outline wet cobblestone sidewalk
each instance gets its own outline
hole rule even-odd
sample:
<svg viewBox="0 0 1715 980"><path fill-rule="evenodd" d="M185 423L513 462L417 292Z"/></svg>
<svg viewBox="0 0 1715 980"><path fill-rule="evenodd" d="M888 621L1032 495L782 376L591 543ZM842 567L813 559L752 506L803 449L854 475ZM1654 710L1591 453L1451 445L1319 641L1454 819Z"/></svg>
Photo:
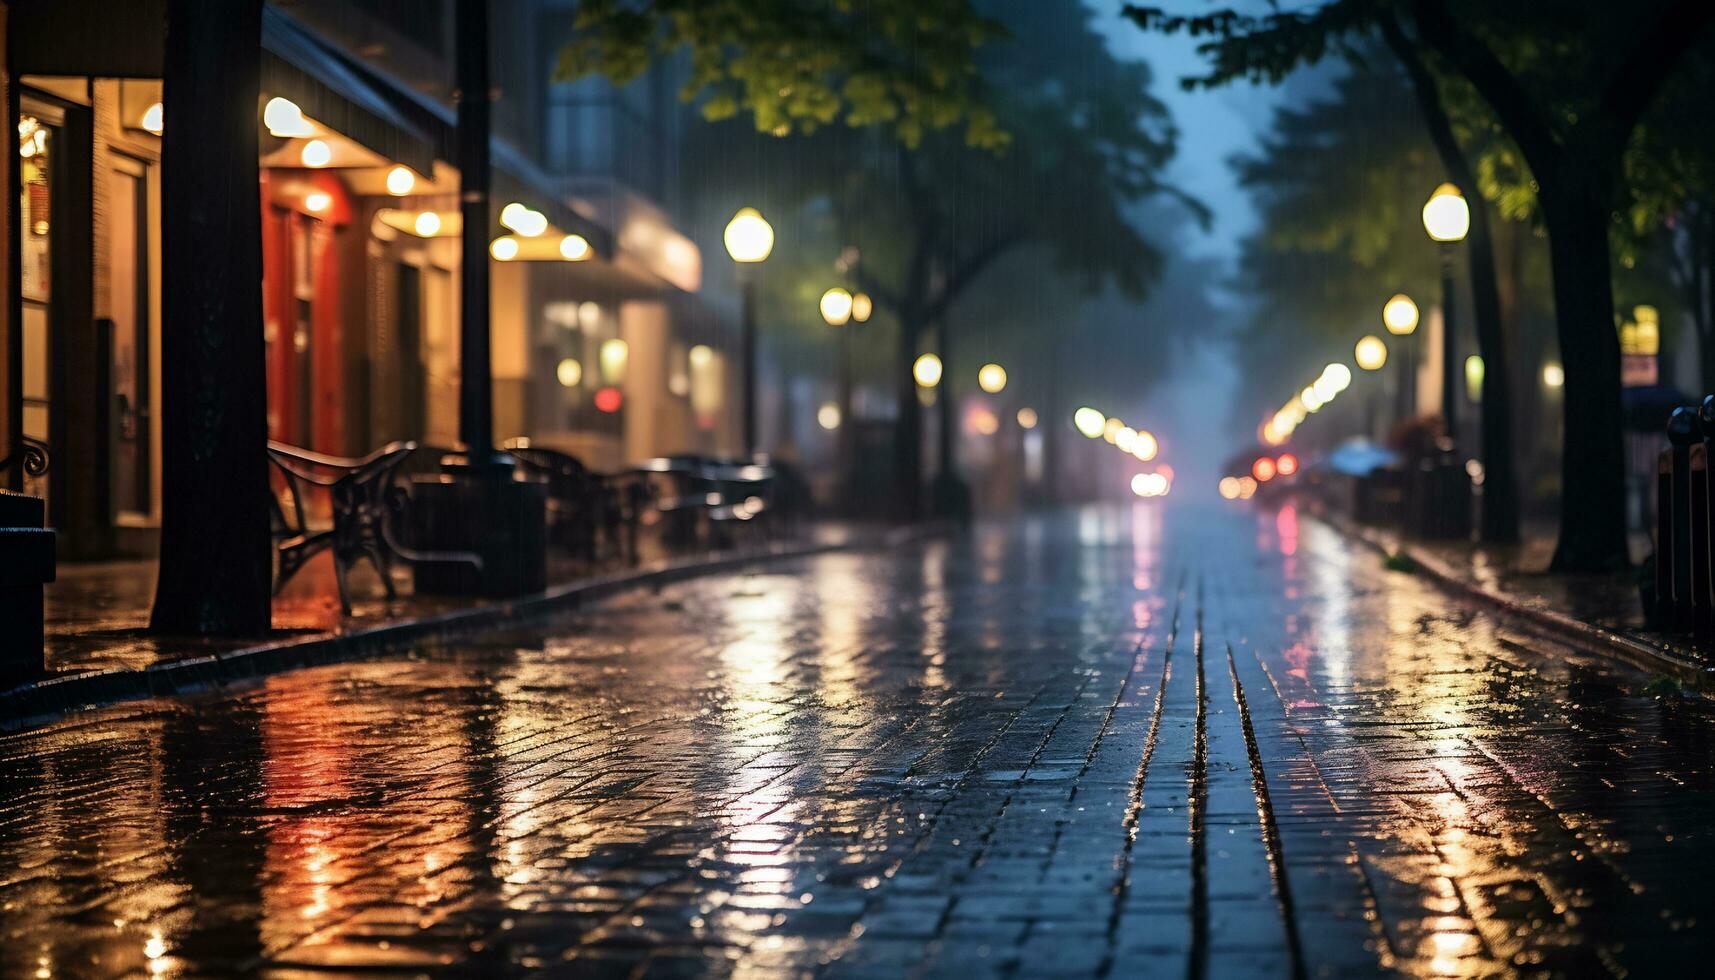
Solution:
<svg viewBox="0 0 1715 980"><path fill-rule="evenodd" d="M486 974L936 976L1674 975L1698 970L1715 910L1701 870L1715 860L1715 714L1702 699L1651 697L1644 677L1508 631L1297 516L1138 509L996 526L883 554L833 554L611 602L542 629L485 637L414 657L301 670L228 695L133 703L0 740L0 977L401 971Z"/></svg>

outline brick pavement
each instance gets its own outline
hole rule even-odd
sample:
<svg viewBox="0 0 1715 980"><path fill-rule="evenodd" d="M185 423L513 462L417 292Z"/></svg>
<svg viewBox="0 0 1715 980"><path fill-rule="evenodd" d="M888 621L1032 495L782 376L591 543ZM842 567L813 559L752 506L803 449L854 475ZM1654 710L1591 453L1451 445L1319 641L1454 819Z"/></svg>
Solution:
<svg viewBox="0 0 1715 980"><path fill-rule="evenodd" d="M1646 678L1584 658L1463 609L1295 515L1139 508L1026 521L880 555L835 554L623 598L555 623L378 661L303 670L229 693L122 705L0 740L0 975L37 977L373 971L590 975L1256 976L1670 973L1698 963L1713 909L1696 870L1715 856L1715 717L1704 700L1650 697Z"/></svg>

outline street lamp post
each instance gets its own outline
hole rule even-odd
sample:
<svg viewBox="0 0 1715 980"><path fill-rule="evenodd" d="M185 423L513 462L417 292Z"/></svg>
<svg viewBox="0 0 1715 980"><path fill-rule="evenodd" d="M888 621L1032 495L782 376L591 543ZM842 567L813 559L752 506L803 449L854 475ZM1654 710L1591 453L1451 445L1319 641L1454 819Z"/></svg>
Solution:
<svg viewBox="0 0 1715 980"><path fill-rule="evenodd" d="M1453 303L1453 246L1464 239L1469 229L1470 218L1468 205L1457 187L1445 182L1434 191L1422 211L1423 224L1430 238L1439 244L1441 272L1442 342L1442 398L1445 435L1457 441L1458 364Z"/></svg>
<svg viewBox="0 0 1715 980"><path fill-rule="evenodd" d="M538 478L521 478L514 473L515 460L494 445L490 326L490 138L489 5L481 0L459 0L455 7L458 30L456 76L458 85L457 138L461 209L459 436L463 451L442 459L442 474L418 476L412 486L414 541L434 553L475 555L477 562L437 558L412 563L415 586L420 594L514 596L542 590L546 583L546 482Z"/></svg>
<svg viewBox="0 0 1715 980"><path fill-rule="evenodd" d="M1406 294L1396 294L1384 305L1383 312L1384 325L1390 334L1402 338L1399 366L1398 417L1402 421L1414 415L1416 404L1415 375L1415 343L1410 338L1419 324L1419 312L1415 303Z"/></svg>
<svg viewBox="0 0 1715 980"><path fill-rule="evenodd" d="M851 486L853 436L851 432L852 416L851 412L850 323L858 319L868 319L868 300L865 296L864 309L860 310L854 296L845 288L833 287L825 292L818 306L825 322L831 327L844 328L840 330L837 373L837 394L840 422L836 433L837 465L842 491Z"/></svg>
<svg viewBox="0 0 1715 980"><path fill-rule="evenodd" d="M742 408L742 437L744 453L747 458L753 456L757 449L756 426L757 357L756 336L756 277L749 267L765 261L772 249L775 236L770 225L755 208L745 207L736 212L725 228L724 243L732 259L739 264L738 275L741 294L741 355L744 377Z"/></svg>
<svg viewBox="0 0 1715 980"><path fill-rule="evenodd" d="M1355 362L1359 368L1367 372L1378 372L1385 364L1388 357L1388 350L1384 341L1374 335L1367 335L1358 341L1354 350ZM1365 399L1365 436L1372 439L1376 437L1376 394L1373 384Z"/></svg>

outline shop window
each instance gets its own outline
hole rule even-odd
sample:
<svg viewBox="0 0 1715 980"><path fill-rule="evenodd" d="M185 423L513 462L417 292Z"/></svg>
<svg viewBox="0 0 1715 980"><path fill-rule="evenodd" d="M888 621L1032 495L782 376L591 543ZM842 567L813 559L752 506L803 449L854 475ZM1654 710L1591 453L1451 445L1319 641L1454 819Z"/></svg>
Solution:
<svg viewBox="0 0 1715 980"><path fill-rule="evenodd" d="M55 129L38 116L26 114L19 117L20 192L18 233L19 237L22 353L20 403L23 435L50 444L52 409L51 363L53 354L52 317L52 269L55 228L52 210ZM25 478L24 491L46 498L49 475Z"/></svg>

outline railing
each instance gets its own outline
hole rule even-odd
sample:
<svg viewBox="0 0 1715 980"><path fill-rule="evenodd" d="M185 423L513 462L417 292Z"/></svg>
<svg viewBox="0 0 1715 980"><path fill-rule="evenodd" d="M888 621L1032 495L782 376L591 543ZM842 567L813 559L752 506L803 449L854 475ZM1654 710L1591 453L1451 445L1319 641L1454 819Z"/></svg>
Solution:
<svg viewBox="0 0 1715 980"><path fill-rule="evenodd" d="M0 473L5 473L16 468L29 477L39 477L45 475L51 467L51 456L48 445L40 441L26 436L20 438L18 447L9 455L0 459Z"/></svg>
<svg viewBox="0 0 1715 980"><path fill-rule="evenodd" d="M1715 624L1715 568L1712 564L1712 523L1709 471L1709 440L1715 437L1715 396L1709 396L1699 411L1684 407L1675 409L1666 427L1670 447L1660 453L1657 464L1654 569L1645 591L1645 604L1653 625L1664 630L1708 635Z"/></svg>

